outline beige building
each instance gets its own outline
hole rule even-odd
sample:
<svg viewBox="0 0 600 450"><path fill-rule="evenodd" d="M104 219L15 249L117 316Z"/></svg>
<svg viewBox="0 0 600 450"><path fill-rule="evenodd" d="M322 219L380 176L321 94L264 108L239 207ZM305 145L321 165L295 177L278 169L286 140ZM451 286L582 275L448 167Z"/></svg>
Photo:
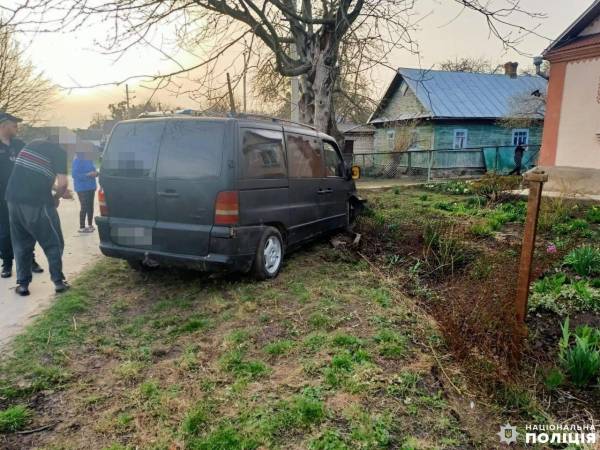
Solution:
<svg viewBox="0 0 600 450"><path fill-rule="evenodd" d="M590 6L562 35L558 37L544 53L544 58L551 63L545 123L539 164L549 172L550 178L547 188L551 190L585 194L600 194L600 0L595 0Z"/></svg>

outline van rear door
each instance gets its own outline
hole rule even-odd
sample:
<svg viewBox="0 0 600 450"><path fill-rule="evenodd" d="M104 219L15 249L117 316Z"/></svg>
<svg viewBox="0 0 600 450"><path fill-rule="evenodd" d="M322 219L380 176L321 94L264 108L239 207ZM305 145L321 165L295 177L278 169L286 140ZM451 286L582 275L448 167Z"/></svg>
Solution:
<svg viewBox="0 0 600 450"><path fill-rule="evenodd" d="M163 135L158 163L156 192L157 220L154 233L154 237L163 252L195 256L204 256L208 253L211 229L213 225L215 200L219 191L226 190L231 181L227 173L222 174L223 160L230 154L232 133L225 133L226 128L230 126L226 121L215 121L192 118L168 119Z"/></svg>
<svg viewBox="0 0 600 450"><path fill-rule="evenodd" d="M117 124L112 133L106 151L104 152L100 179L100 183L104 191L108 210L111 241L118 245L148 249L155 249L152 233L156 219L156 167L162 133L165 123L161 120L124 122Z"/></svg>

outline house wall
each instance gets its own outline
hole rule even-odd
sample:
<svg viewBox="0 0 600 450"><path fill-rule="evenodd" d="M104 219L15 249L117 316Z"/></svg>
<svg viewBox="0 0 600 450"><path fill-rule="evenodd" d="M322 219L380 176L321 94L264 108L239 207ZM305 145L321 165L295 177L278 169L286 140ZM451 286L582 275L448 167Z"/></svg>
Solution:
<svg viewBox="0 0 600 450"><path fill-rule="evenodd" d="M376 129L374 141L374 152L404 151L409 149L414 150L427 150L432 148L433 142L434 128L431 122L422 122L409 121L402 123L391 124ZM393 139L389 139L389 133L393 133Z"/></svg>
<svg viewBox="0 0 600 450"><path fill-rule="evenodd" d="M353 151L355 154L360 153L372 153L374 150L374 134L353 134L349 133L345 135L345 140L350 140L354 142Z"/></svg>
<svg viewBox="0 0 600 450"><path fill-rule="evenodd" d="M559 123L558 123L555 165L571 167L600 169L600 57L597 58L567 63L561 102Z"/></svg>
<svg viewBox="0 0 600 450"><path fill-rule="evenodd" d="M460 129L467 129L467 148L480 147L503 146L511 146L513 129L494 123L468 122L453 122L451 123L436 123L435 128L435 149L452 149L454 144L454 131ZM542 135L542 124L523 128L529 130L529 143L534 144L540 144Z"/></svg>
<svg viewBox="0 0 600 450"><path fill-rule="evenodd" d="M399 118L406 118L414 115L415 116L426 112L411 89L408 89L403 96L402 91L404 90L401 85L394 93L389 100L387 104L377 116L373 117L373 119L382 118L388 120L395 120Z"/></svg>
<svg viewBox="0 0 600 450"><path fill-rule="evenodd" d="M395 142L402 141L399 136L410 134L413 129L416 135L412 150L447 149L452 149L454 142L454 131L460 129L466 129L468 134L467 139L467 148L503 146L512 146L512 129L502 126L496 123L483 123L474 121L466 122L455 121L451 122L437 122L427 121L414 125L400 125L377 128L375 135L375 152L381 152L398 151L398 148L392 148L391 143L388 138L388 131L393 130L396 137ZM541 143L542 133L542 124L528 127L530 144L535 145Z"/></svg>

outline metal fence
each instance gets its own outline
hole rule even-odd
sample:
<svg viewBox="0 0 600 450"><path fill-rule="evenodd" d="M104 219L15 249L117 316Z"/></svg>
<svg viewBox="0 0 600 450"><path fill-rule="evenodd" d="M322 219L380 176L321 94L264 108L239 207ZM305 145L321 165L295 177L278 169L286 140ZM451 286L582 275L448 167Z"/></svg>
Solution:
<svg viewBox="0 0 600 450"><path fill-rule="evenodd" d="M506 174L513 170L515 166L514 160L515 146L494 146L463 149L449 149L419 150L395 152L361 153L352 155L352 164L361 167L361 176L369 178L389 178L412 177L430 180L434 178L450 178L458 176L481 174L487 172L493 172ZM533 167L537 162L540 146L529 144L523 156L522 165L523 170Z"/></svg>

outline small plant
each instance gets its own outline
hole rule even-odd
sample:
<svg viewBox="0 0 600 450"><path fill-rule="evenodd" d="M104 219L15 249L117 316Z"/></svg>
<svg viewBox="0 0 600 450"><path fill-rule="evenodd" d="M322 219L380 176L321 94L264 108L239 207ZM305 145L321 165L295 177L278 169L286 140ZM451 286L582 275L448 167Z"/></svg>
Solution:
<svg viewBox="0 0 600 450"><path fill-rule="evenodd" d="M494 231L488 222L478 222L476 223L475 223L470 227L470 231L473 235L481 237L489 237L493 235L494 235Z"/></svg>
<svg viewBox="0 0 600 450"><path fill-rule="evenodd" d="M31 411L27 407L20 405L16 405L4 410L0 410L0 433L5 433L19 431L25 426L31 417Z"/></svg>
<svg viewBox="0 0 600 450"><path fill-rule="evenodd" d="M600 311L600 290L593 287L588 280L572 280L567 284L566 274L557 274L555 275L546 277L535 282L532 287L532 294L529 303L529 307L530 311L541 310L551 311L561 316L565 316L573 312L584 311Z"/></svg>
<svg viewBox="0 0 600 450"><path fill-rule="evenodd" d="M279 356L289 352L294 346L294 342L290 340L278 340L280 341L273 342L265 346L264 351L270 355L275 356Z"/></svg>
<svg viewBox="0 0 600 450"><path fill-rule="evenodd" d="M562 287L565 283L567 278L564 273L560 273L555 275L545 277L533 283L532 289L534 293L541 294L550 294L559 295Z"/></svg>
<svg viewBox="0 0 600 450"><path fill-rule="evenodd" d="M586 214L586 220L592 223L600 223L600 206L596 205L595 205L590 208Z"/></svg>
<svg viewBox="0 0 600 450"><path fill-rule="evenodd" d="M565 380L565 376L560 370L556 369L552 369L547 373L545 378L544 383L546 387L549 391L553 391L563 384Z"/></svg>
<svg viewBox="0 0 600 450"><path fill-rule="evenodd" d="M580 387L588 385L592 381L598 376L600 369L600 352L598 346L600 342L600 330L587 327L579 327L573 336L569 329L569 319L567 318L561 327L562 331L562 336L559 342L559 359L562 366L572 383ZM571 343L571 337L575 339Z"/></svg>
<svg viewBox="0 0 600 450"><path fill-rule="evenodd" d="M475 193L488 199L489 201L494 202L501 200L504 195L509 191L517 189L521 182L521 177L504 176L493 173L487 173L478 180L472 183L472 188Z"/></svg>
<svg viewBox="0 0 600 450"><path fill-rule="evenodd" d="M583 277L593 276L600 273L600 249L590 246L582 246L572 251L565 257L564 262L565 265L570 267L574 272Z"/></svg>
<svg viewBox="0 0 600 450"><path fill-rule="evenodd" d="M423 262L431 274L437 273L443 275L448 274L452 274L458 269L462 267L468 262L469 254L461 239L455 235L454 230L445 231L439 225L432 223L426 223L423 235L424 242L423 257Z"/></svg>

